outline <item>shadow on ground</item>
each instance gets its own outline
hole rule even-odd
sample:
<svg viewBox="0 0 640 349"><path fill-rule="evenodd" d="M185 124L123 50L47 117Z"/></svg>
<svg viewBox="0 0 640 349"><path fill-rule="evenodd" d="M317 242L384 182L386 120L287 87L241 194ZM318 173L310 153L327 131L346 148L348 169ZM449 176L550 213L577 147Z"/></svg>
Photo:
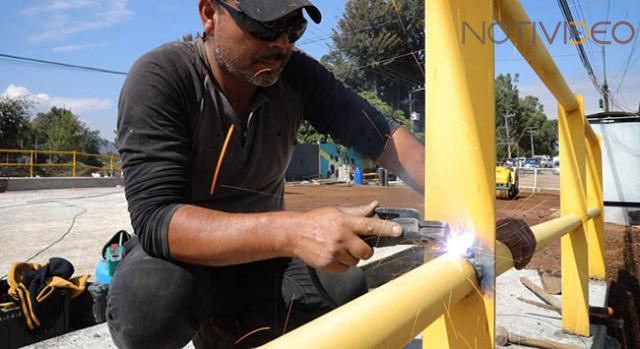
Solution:
<svg viewBox="0 0 640 349"><path fill-rule="evenodd" d="M616 313L608 332L611 336L615 337L625 348L640 348L640 288L638 268L639 262L638 257L635 252L634 248L640 238L637 231L634 232L632 228L628 227L624 233L624 244L623 248L624 268L618 271L615 279L611 280L608 300L610 306L614 308Z"/></svg>

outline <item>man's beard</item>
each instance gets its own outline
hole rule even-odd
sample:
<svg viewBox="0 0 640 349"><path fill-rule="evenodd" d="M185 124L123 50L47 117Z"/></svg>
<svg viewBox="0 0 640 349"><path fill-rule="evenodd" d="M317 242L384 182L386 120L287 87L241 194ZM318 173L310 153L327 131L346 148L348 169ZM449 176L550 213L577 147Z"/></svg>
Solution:
<svg viewBox="0 0 640 349"><path fill-rule="evenodd" d="M228 55L226 51L221 49L219 45L215 45L214 49L216 61L221 69L235 77L246 81L258 87L268 87L274 85L278 80L280 75L290 56L285 50L275 50L253 57L250 66L252 67L258 64L262 61L278 61L282 63L277 68L273 69L252 70L251 68L244 69L237 67L235 62L237 58L232 55ZM238 52L241 52L241 47Z"/></svg>

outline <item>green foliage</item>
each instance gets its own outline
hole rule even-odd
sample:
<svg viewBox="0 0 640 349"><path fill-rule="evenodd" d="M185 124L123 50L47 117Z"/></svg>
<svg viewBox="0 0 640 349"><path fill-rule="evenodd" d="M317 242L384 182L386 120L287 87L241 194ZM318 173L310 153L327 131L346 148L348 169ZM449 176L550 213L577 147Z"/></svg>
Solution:
<svg viewBox="0 0 640 349"><path fill-rule="evenodd" d="M53 107L48 113L38 113L32 124L32 131L40 149L55 150L73 150L88 153L99 153L100 145L104 142L98 135L98 131L89 129L78 117L69 110L62 108ZM89 165L102 165L94 158L88 158L85 162Z"/></svg>
<svg viewBox="0 0 640 349"><path fill-rule="evenodd" d="M7 97L0 97L0 148L11 149L18 148L22 148L29 135L29 109L33 106L27 99L19 98L15 99Z"/></svg>
<svg viewBox="0 0 640 349"><path fill-rule="evenodd" d="M517 85L519 77L516 73L512 78L511 74L504 75L500 74L495 80L496 106L496 128L497 156L498 160L507 158L507 144L505 116L508 116L509 136L512 152L512 157L519 156L531 156L531 139L529 130L534 130L533 140L535 154L540 155L556 155L558 143L557 138L557 120L548 120L543 108L537 97L532 96L520 97Z"/></svg>
<svg viewBox="0 0 640 349"><path fill-rule="evenodd" d="M409 93L423 86L424 74L421 67L424 61L424 0L350 0L346 2L344 14L333 33L333 48L323 60L326 66L340 79L357 92L371 91L388 104L409 114L411 108L408 99ZM417 102L413 108L421 110L424 105L424 93L414 96Z"/></svg>
<svg viewBox="0 0 640 349"><path fill-rule="evenodd" d="M304 120L298 132L297 139L298 144L312 144L331 143L335 143L331 137L331 136L320 133L313 127L309 121Z"/></svg>
<svg viewBox="0 0 640 349"><path fill-rule="evenodd" d="M403 111L394 109L375 95L372 91L365 91L360 93L360 96L368 102L382 114L386 117L394 120L407 129L411 131L411 123L407 118ZM304 121L299 130L297 139L299 144L308 144L331 143L335 143L331 137L331 136L319 133L308 121Z"/></svg>
<svg viewBox="0 0 640 349"><path fill-rule="evenodd" d="M199 32L195 32L197 33L191 33L183 34L179 41L188 42L194 41L201 37L203 35Z"/></svg>
<svg viewBox="0 0 640 349"><path fill-rule="evenodd" d="M411 130L411 123L406 116L402 110L394 109L382 100L376 96L373 91L364 91L360 93L361 98L362 97L386 117L392 119L408 130Z"/></svg>

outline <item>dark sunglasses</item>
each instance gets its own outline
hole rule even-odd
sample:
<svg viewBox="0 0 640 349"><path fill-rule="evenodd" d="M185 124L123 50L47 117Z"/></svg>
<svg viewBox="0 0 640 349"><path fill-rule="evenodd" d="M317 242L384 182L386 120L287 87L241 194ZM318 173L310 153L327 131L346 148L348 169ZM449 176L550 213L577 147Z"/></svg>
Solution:
<svg viewBox="0 0 640 349"><path fill-rule="evenodd" d="M279 38L282 34L286 34L290 43L296 42L304 33L307 26L307 22L301 15L288 18L287 20L277 20L270 22L261 22L253 19L242 11L230 5L223 0L213 0L226 9L229 14L233 19L241 28L260 40L271 42Z"/></svg>

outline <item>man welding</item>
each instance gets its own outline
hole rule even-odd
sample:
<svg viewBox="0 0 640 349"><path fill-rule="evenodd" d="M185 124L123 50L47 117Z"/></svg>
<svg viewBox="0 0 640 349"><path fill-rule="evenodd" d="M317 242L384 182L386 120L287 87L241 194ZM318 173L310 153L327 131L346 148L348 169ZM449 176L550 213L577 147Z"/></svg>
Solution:
<svg viewBox="0 0 640 349"><path fill-rule="evenodd" d="M362 272L354 267L360 260L370 258L374 250L361 238L367 236L399 237L402 225L372 217L377 204L347 208L326 207L305 212L287 212L284 206L284 175L295 144L297 131L304 119L342 144L358 150L394 172L417 191L423 192L424 148L409 132L384 116L337 80L315 60L295 49L295 43L303 34L307 25L304 13L317 24L322 19L319 10L307 0L199 0L198 9L205 36L191 43L172 42L143 55L130 69L119 100L118 145L123 161L126 196L135 236L126 246L126 254L115 275L108 295L107 318L113 341L120 348L180 348L192 340L197 348L256 347L367 291ZM323 281L339 284L340 295L328 295L318 291L313 278L315 272L324 273Z"/></svg>

